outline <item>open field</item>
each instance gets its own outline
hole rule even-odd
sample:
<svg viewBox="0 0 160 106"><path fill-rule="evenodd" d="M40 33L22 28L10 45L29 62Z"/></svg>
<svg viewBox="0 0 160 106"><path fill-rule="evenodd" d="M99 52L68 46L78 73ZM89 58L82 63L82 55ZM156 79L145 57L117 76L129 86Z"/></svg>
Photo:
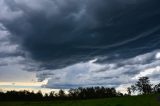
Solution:
<svg viewBox="0 0 160 106"><path fill-rule="evenodd" d="M145 95L147 96L143 96L127 97L110 98L106 99L98 99L86 100L82 100L66 101L51 101L35 102L25 102L27 101L23 102L0 102L0 106L160 106L160 105L159 101L160 102L159 98L160 99L159 95Z"/></svg>

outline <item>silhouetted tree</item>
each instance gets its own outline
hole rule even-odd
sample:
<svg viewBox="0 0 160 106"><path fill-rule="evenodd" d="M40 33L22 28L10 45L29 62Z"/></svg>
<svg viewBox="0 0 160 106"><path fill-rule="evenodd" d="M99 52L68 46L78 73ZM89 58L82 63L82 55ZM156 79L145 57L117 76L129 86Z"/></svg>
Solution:
<svg viewBox="0 0 160 106"><path fill-rule="evenodd" d="M78 89L70 89L68 92L70 93L68 94L71 99L77 99L79 95Z"/></svg>
<svg viewBox="0 0 160 106"><path fill-rule="evenodd" d="M52 90L49 94L50 99L51 98L54 98L55 94L54 90L53 92Z"/></svg>
<svg viewBox="0 0 160 106"><path fill-rule="evenodd" d="M36 99L40 100L43 96L41 91L39 90L36 94Z"/></svg>
<svg viewBox="0 0 160 106"><path fill-rule="evenodd" d="M85 99L98 98L102 98L113 97L117 96L117 92L116 92L115 88L111 88L99 87L91 87L83 88L81 87L77 89L70 89L69 92L69 97L74 98Z"/></svg>
<svg viewBox="0 0 160 106"><path fill-rule="evenodd" d="M128 95L131 95L131 88L129 86L127 89Z"/></svg>
<svg viewBox="0 0 160 106"><path fill-rule="evenodd" d="M143 94L150 94L152 91L152 84L150 84L150 81L148 77L140 77L136 84L136 86L139 92L141 92Z"/></svg>
<svg viewBox="0 0 160 106"><path fill-rule="evenodd" d="M44 97L46 101L47 100L51 98L49 96L48 93L45 93Z"/></svg>
<svg viewBox="0 0 160 106"><path fill-rule="evenodd" d="M156 85L153 87L154 94L155 93L160 93L160 83Z"/></svg>
<svg viewBox="0 0 160 106"><path fill-rule="evenodd" d="M131 90L133 94L134 94L136 90L136 86L135 85L131 85Z"/></svg>
<svg viewBox="0 0 160 106"><path fill-rule="evenodd" d="M65 98L66 95L65 94L64 90L60 89L62 90L59 90L58 97L62 99Z"/></svg>
<svg viewBox="0 0 160 106"><path fill-rule="evenodd" d="M81 88L71 89L70 89L68 94L65 94L64 90L59 90L59 92L57 93L53 92L53 91L48 94L47 93L43 96L41 91L39 91L36 93L32 91L33 92L25 91L27 90L21 91L8 91L4 93L5 92L0 92L0 100L23 100L21 101L30 100L28 101L34 100L32 101L37 100L46 100L63 99L84 99L101 98L107 98L119 96L123 96L123 94L119 92L117 93L115 89L115 88L96 87L89 87L85 88L79 87Z"/></svg>

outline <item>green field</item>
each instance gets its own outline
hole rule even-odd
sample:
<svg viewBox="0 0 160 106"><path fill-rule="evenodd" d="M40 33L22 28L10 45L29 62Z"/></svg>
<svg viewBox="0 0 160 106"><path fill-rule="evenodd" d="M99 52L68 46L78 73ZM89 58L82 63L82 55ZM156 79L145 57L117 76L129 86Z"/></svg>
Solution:
<svg viewBox="0 0 160 106"><path fill-rule="evenodd" d="M126 97L109 98L107 99L98 99L86 100L82 100L66 101L51 101L35 102L0 102L0 106L160 106L159 99L158 99L160 95L145 95L147 96L142 96Z"/></svg>

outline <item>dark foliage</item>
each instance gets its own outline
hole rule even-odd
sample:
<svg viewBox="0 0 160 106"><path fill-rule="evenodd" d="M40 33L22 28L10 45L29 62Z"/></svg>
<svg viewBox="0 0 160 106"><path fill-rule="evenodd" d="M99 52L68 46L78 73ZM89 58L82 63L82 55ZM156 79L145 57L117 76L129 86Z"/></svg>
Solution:
<svg viewBox="0 0 160 106"><path fill-rule="evenodd" d="M137 88L139 91L140 92L143 94L151 94L152 92L152 84L150 84L150 81L148 77L140 77L136 84L134 84L138 87Z"/></svg>
<svg viewBox="0 0 160 106"><path fill-rule="evenodd" d="M1 101L4 100L2 101L9 100L42 100L43 96L41 92L41 91L36 92L38 93L30 92L25 90L23 91L7 91L6 93L2 92L0 92L0 99Z"/></svg>
<svg viewBox="0 0 160 106"><path fill-rule="evenodd" d="M135 85L131 85L131 87L129 87L130 91L130 94L132 91L133 95L135 91L137 91L141 94L149 94L160 93L160 83L154 86L152 86L154 85L150 83L149 77L140 77L138 81L137 81Z"/></svg>
<svg viewBox="0 0 160 106"><path fill-rule="evenodd" d="M120 95L116 92L115 88L111 88L97 87L88 87L90 88L85 88L71 89L69 91L69 95L67 95L71 98L76 99L78 98L79 99L87 99L96 98L100 98L115 97Z"/></svg>
<svg viewBox="0 0 160 106"><path fill-rule="evenodd" d="M64 99L62 100L75 99L83 99L100 98L105 98L110 97L123 96L123 94L121 93L117 93L115 89L115 88L96 87L87 87L89 88L84 88L70 89L68 93L67 94L63 91L65 90L59 90L59 92L58 93L52 92L51 92L48 94L42 95L41 91L38 91L37 93L26 91L27 90L21 91L14 91L0 92L0 99L1 101L10 100L21 100L25 101L29 100L27 101L38 100L55 100L60 99L60 100Z"/></svg>

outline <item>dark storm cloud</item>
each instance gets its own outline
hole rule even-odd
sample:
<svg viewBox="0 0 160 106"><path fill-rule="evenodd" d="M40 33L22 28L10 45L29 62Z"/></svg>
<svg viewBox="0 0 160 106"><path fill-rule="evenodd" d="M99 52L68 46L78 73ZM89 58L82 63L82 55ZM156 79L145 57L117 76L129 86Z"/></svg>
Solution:
<svg viewBox="0 0 160 106"><path fill-rule="evenodd" d="M12 19L0 18L0 22L11 32L12 36L12 41L17 43L22 46L20 47L24 50L31 56L31 58L41 63L40 66L46 69L53 69L62 68L76 63L83 62L90 60L97 57L110 56L107 59L97 60L97 62L102 63L108 61L117 61L117 59L134 57L136 55L151 51L159 48L160 32L160 13L159 0L141 0L143 1L131 0L126 1L124 0L88 0L84 1L80 0L77 1L73 0L45 0L47 1L39 0L34 1L28 0L5 0L5 2L8 7L8 12L12 13L12 15L7 14L12 17Z"/></svg>

